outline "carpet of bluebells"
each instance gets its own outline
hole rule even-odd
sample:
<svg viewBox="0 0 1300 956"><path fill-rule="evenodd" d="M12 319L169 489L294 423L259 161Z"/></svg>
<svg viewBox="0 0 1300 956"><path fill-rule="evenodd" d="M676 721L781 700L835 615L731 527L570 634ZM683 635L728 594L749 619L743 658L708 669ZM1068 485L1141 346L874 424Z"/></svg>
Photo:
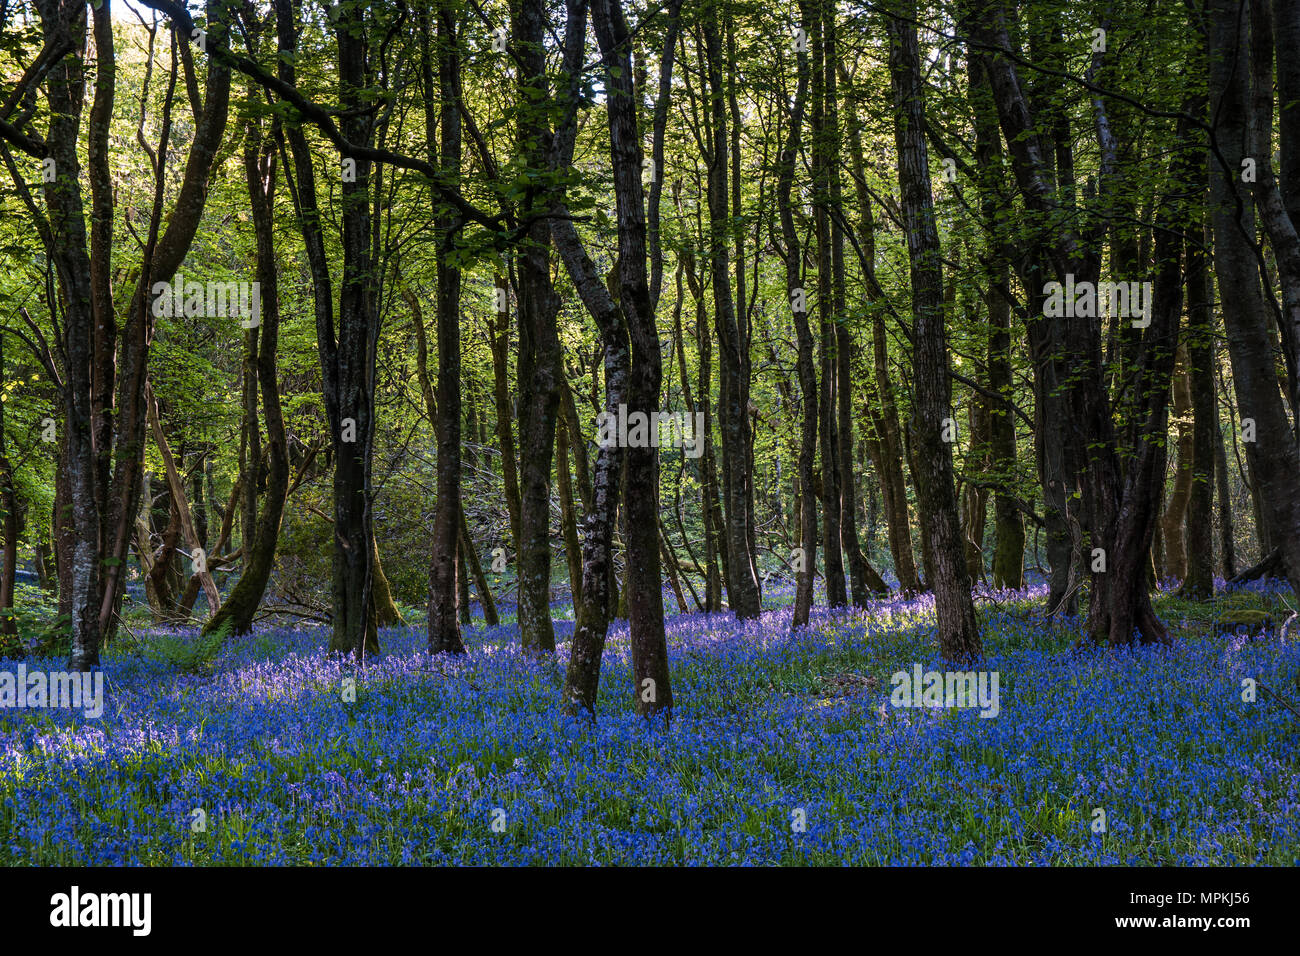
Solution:
<svg viewBox="0 0 1300 956"><path fill-rule="evenodd" d="M209 671L186 674L144 652L107 651L107 706L101 720L66 711L0 711L0 864L1295 864L1300 858L1300 775L1296 716L1265 693L1244 702L1242 678L1253 677L1290 702L1300 696L1298 642L1223 633L1162 608L1175 639L1167 648L1072 651L1078 628L1043 623L1029 608L1042 591L985 593L979 604L988 669L1000 673L1000 714L987 720L975 710L891 708L890 675L919 664L941 671L931 598L890 599L860 611L816 611L809 627L791 633L789 607L773 607L755 621L739 623L729 614L681 614L667 620L675 710L667 728L634 715L626 626L614 626L605 657L597 722L565 717L557 704L573 621L557 610L557 659L542 663L521 653L515 625L470 628L463 659L430 659L419 627L383 631L384 654L359 671L328 657L322 629L267 629L228 643ZM355 679L355 701L343 699L346 677ZM207 826L195 833L196 809L203 809ZM62 669L60 660L27 664Z"/></svg>

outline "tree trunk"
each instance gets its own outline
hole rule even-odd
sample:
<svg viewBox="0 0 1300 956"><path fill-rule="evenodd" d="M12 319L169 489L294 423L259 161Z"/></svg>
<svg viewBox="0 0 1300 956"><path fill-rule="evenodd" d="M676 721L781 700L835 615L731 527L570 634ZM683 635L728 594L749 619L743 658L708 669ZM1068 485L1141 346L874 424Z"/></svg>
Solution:
<svg viewBox="0 0 1300 956"><path fill-rule="evenodd" d="M618 225L621 304L628 328L632 359L628 388L628 414L658 412L662 374L660 345L650 298L647 270L647 232L642 181L642 155L632 71L631 41L620 0L593 0L592 17L606 73L607 106ZM658 532L658 449L652 445L626 448L627 559L630 570L627 590L634 688L638 713L645 717L672 715L673 701L667 656Z"/></svg>
<svg viewBox="0 0 1300 956"><path fill-rule="evenodd" d="M499 625L499 616L492 593L470 534L465 514L462 508L460 519L461 552L467 562L477 590L484 615L485 623L489 626L495 627Z"/></svg>
<svg viewBox="0 0 1300 956"><path fill-rule="evenodd" d="M890 552L901 591L905 593L920 591L912 549L906 492L902 471L901 432L888 365L888 348L882 311L883 302L868 305L872 313L872 353L874 376L864 401L864 419L869 425L868 450L879 481L886 520ZM848 112L848 127L853 177L859 210L858 237L861 254L861 267L868 292L879 300L886 299L875 276L875 250L872 199L868 189L860 120L850 105Z"/></svg>
<svg viewBox="0 0 1300 956"><path fill-rule="evenodd" d="M794 566L796 579L792 624L795 628L807 625L813 600L817 553L817 505L815 496L808 492L814 485L819 398L816 367L814 363L814 342L807 315L806 294L801 271L804 256L793 214L791 199L795 168L801 149L803 117L809 82L808 53L801 51L798 56L798 84L788 122L788 132L780 157L781 164L776 194L784 245L786 283L797 339L797 368L801 399L800 440L797 472L798 532ZM809 0L801 0L800 8L804 23L812 23Z"/></svg>
<svg viewBox="0 0 1300 956"><path fill-rule="evenodd" d="M461 370L460 315L461 273L456 261L456 211L445 206L439 209L435 227L438 241L436 270L438 282L436 315L438 355L436 432L437 436L437 498L430 558L427 635L429 653L464 653L458 617L457 577L464 579L458 567L461 510ZM461 159L460 64L456 6L442 2L437 9L436 43L438 70L436 98L429 55L423 57L426 94L426 130L431 150L434 141L433 104L439 103L438 131L441 135L441 170L448 185L459 185ZM430 33L426 19L422 26L428 47Z"/></svg>
<svg viewBox="0 0 1300 956"><path fill-rule="evenodd" d="M279 300L273 224L276 159L273 144L263 152L263 139L256 127L250 123L245 148L245 169L257 246L257 272L260 294L259 325L246 330L246 359L255 369L252 415L246 423L251 435L257 433L256 392L260 387L263 417L266 421L269 463L265 496L259 517L255 505L245 524L243 570L236 585L205 626L204 633L216 633L227 625L232 636L249 633L270 578L289 485L289 456L278 385ZM261 454L252 455L252 468L259 468ZM248 487L255 487L258 482L248 481Z"/></svg>
<svg viewBox="0 0 1300 956"><path fill-rule="evenodd" d="M837 366L835 327L841 317L836 314L832 244L843 238L831 221L832 181L838 170L838 134L832 102L833 84L835 62L833 15L826 0L817 0L815 13L810 23L809 44L813 52L811 120L815 226L817 235L820 388L817 408L818 440L821 454L820 495L823 518L823 564L828 606L843 607L848 602L841 542L841 507L837 423L836 372Z"/></svg>
<svg viewBox="0 0 1300 956"><path fill-rule="evenodd" d="M1216 399L1215 406L1215 464L1216 492L1219 504L1220 546L1220 564L1222 575L1226 581L1237 574L1234 524L1232 512L1232 501L1225 444L1218 417L1218 404Z"/></svg>
<svg viewBox="0 0 1300 956"><path fill-rule="evenodd" d="M569 460L570 446L568 434L568 417L562 415L557 424L557 486L559 495L561 528L569 576L575 621L579 616L582 600L581 580L582 574L581 546L578 539L576 509L574 504Z"/></svg>
<svg viewBox="0 0 1300 956"><path fill-rule="evenodd" d="M550 614L551 555L550 546L550 490L557 411L559 407L561 354L556 321L560 301L551 284L550 267L551 226L548 220L539 216L532 219L519 254L519 322L518 379L520 454L520 532L518 562L519 585L517 614L523 648L531 652L547 654L555 650L554 628ZM552 137L547 116L550 94L546 74L547 7L543 0L520 0L512 6L512 49L517 51L518 139L523 167L539 172L550 169L549 147ZM548 212L549 208L524 209L525 214ZM528 198L535 202L548 201L534 192Z"/></svg>
<svg viewBox="0 0 1300 956"><path fill-rule="evenodd" d="M1190 360L1185 347L1179 347L1178 364L1173 381L1173 409L1177 459L1174 482L1161 519L1161 533L1165 546L1164 575L1183 581L1187 578L1188 555L1183 536L1183 525L1193 487L1194 424L1192 420L1192 386L1188 366Z"/></svg>
<svg viewBox="0 0 1300 956"><path fill-rule="evenodd" d="M1246 445L1246 453L1270 526L1281 549L1286 573L1293 588L1300 592L1300 458L1278 390L1268 326L1268 315L1249 238L1256 234L1252 204L1239 180L1249 141L1246 119L1250 106L1250 73L1241 67L1249 53L1250 19L1235 0L1208 0L1210 45L1210 102L1217 104L1217 154L1211 153L1211 201L1215 246L1215 273L1219 286L1240 418L1255 420L1256 440Z"/></svg>
<svg viewBox="0 0 1300 956"><path fill-rule="evenodd" d="M743 343L734 305L728 243L731 231L728 186L728 146L726 100L718 10L710 4L703 12L703 28L708 66L708 82L712 124L708 184L711 262L720 364L719 420L722 439L722 489L725 506L725 536L728 601L739 619L757 617L762 609L756 567L750 544L748 459L750 440L750 426L743 379L746 363L742 354Z"/></svg>
<svg viewBox="0 0 1300 956"><path fill-rule="evenodd" d="M968 65L969 90L976 138L976 159L981 175L981 214L991 238L985 270L988 291L985 302L988 312L989 334L987 352L989 390L1001 397L988 406L989 455L990 469L998 485L994 504L995 540L992 564L993 587L1020 589L1024 586L1023 572L1025 539L1023 519L1011 492L1017 473L1017 446L1012 400L1014 385L1010 360L1012 303L1010 299L1010 267L1000 247L1006 238L999 226L998 184L1003 160L996 107L991 94L988 78L978 59L970 58Z"/></svg>
<svg viewBox="0 0 1300 956"><path fill-rule="evenodd" d="M900 186L909 250L914 322L914 404L911 432L915 454L924 533L930 538L935 573L930 583L935 595L940 650L945 660L959 665L981 660L982 649L963 552L954 484L951 445L943 440L943 419L950 415L950 393L943 309L943 281L939 240L934 215L927 149L924 137L923 91L915 26L891 17L888 22L891 82L894 98ZM914 19L915 7L910 1L903 5L903 14Z"/></svg>
<svg viewBox="0 0 1300 956"><path fill-rule="evenodd" d="M509 325L509 290L506 275L497 275L494 292L496 303L495 320L490 332L491 353L493 366L494 397L496 432L501 455L503 482L513 548L519 548L520 497L513 430L513 415L509 393L508 367Z"/></svg>
<svg viewBox="0 0 1300 956"><path fill-rule="evenodd" d="M841 518L841 541L848 558L853 606L861 608L866 606L869 594L888 594L888 586L884 581L863 552L858 530L858 496L854 469L854 443L852 409L852 354L857 350L852 334L843 322L836 326L839 388L837 394L839 420L838 424L840 476L842 503Z"/></svg>
<svg viewBox="0 0 1300 956"><path fill-rule="evenodd" d="M19 526L19 507L13 481L13 471L8 456L6 442L3 403L0 403L0 520L3 524L3 549L0 562L0 635L15 635L17 631L14 616L14 602ZM6 381L3 342L3 331L0 331L0 382Z"/></svg>
<svg viewBox="0 0 1300 956"><path fill-rule="evenodd" d="M567 714L586 713L594 718L602 655L614 600L613 530L617 517L625 451L615 442L600 443L594 470L591 506L586 510L582 549L582 606L576 618L562 698ZM600 330L604 357L605 416L617 416L621 406L627 404L630 363L628 332L623 312L584 249L571 219L561 216L555 220L555 245L581 298ZM571 78L582 63L586 28L587 0L567 0L566 67ZM572 148L566 128L565 149Z"/></svg>
<svg viewBox="0 0 1300 956"><path fill-rule="evenodd" d="M195 531L183 484L160 423L157 403L150 384L146 382L145 393L147 413L153 436L164 465L169 490L178 515L183 536L192 556L198 551L198 558L193 559L194 573L202 587L209 607L210 614L215 614L220 604L220 597L207 565L207 555L203 552Z"/></svg>

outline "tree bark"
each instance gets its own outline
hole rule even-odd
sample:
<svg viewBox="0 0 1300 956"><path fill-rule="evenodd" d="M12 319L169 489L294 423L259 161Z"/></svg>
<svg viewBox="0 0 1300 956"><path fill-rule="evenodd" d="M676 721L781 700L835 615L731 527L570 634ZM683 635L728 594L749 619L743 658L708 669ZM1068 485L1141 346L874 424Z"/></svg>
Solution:
<svg viewBox="0 0 1300 956"><path fill-rule="evenodd" d="M160 423L157 403L150 384L146 382L145 389L146 409L153 436L163 463L170 493L179 518L183 537L191 552L202 550L194 527L183 484ZM215 614L221 603L219 593L207 567L207 555L202 553L202 562L196 561L194 572L203 589L211 614Z"/></svg>
<svg viewBox="0 0 1300 956"><path fill-rule="evenodd" d="M19 507L13 479L13 470L7 452L3 403L0 403L0 520L3 524L3 550L0 559L0 635L15 635L17 631L13 608L14 602L19 526ZM0 331L0 382L6 381L3 342L3 331Z"/></svg>
<svg viewBox="0 0 1300 956"><path fill-rule="evenodd" d="M582 565L581 550L577 530L577 521L570 470L570 443L568 435L568 416L562 415L557 424L557 488L559 493L561 529L568 569L575 621L579 615L582 601Z"/></svg>
<svg viewBox="0 0 1300 956"><path fill-rule="evenodd" d="M717 7L709 4L702 13L713 133L708 160L708 197L710 216L710 243L716 328L719 348L720 385L719 414L722 443L722 491L725 504L725 540L728 602L740 620L759 616L761 600L749 526L749 469L750 423L742 378L747 364L742 354L743 344L734 304L728 243L731 231L728 186L728 131L720 28Z"/></svg>
<svg viewBox="0 0 1300 956"><path fill-rule="evenodd" d="M951 402L943 310L943 281L939 241L934 215L927 149L924 137L923 91L915 27L909 22L889 17L889 62L895 109L895 137L898 153L900 190L908 240L914 321L913 330L914 407L910 431L915 451L923 530L930 540L935 572L930 583L935 595L940 650L945 660L957 664L975 663L983 657L962 545L954 483L951 445L943 440L943 419L949 416ZM910 0L900 6L903 15L914 19L915 6Z"/></svg>
<svg viewBox="0 0 1300 956"><path fill-rule="evenodd" d="M788 120L788 131L780 156L781 164L776 194L784 245L787 294L790 300L797 341L797 370L801 398L800 437L797 473L798 486L798 549L795 567L796 584L791 627L807 626L812 605L817 561L818 522L816 497L809 492L814 485L819 399L816 367L814 363L814 341L807 316L806 291L801 273L804 256L793 214L791 199L795 168L801 151L802 127L809 82L808 54L799 51L797 88ZM801 0L800 9L804 23L811 23L813 18L810 0Z"/></svg>
<svg viewBox="0 0 1300 956"><path fill-rule="evenodd" d="M1193 454L1192 387L1187 365L1189 361L1185 347L1180 347L1172 387L1176 453L1174 484L1168 496L1162 517L1160 530L1165 546L1164 574L1182 581L1186 579L1188 557L1183 536L1183 526L1193 485Z"/></svg>
<svg viewBox="0 0 1300 956"><path fill-rule="evenodd" d="M550 490L557 411L559 407L561 354L556 323L560 302L552 286L550 272L551 225L548 220L539 216L532 218L519 253L519 325L518 376L520 459L520 522L517 614L523 648L546 655L555 650L554 628L550 614L551 557L550 544ZM543 0L512 0L512 47L517 53L517 123L519 154L528 170L549 171L553 136L546 114L550 92L546 74L547 7ZM549 211L550 197L535 185L525 198L524 214ZM541 208L531 208L533 203L545 203Z"/></svg>
<svg viewBox="0 0 1300 956"><path fill-rule="evenodd" d="M253 415L246 423L251 433L257 433L256 390L260 388L263 416L266 420L269 467L261 514L257 517L255 506L245 525L243 570L237 583L205 626L204 633L215 633L228 625L231 636L249 633L270 578L289 486L289 457L278 383L279 296L273 227L276 168L274 147L264 149L260 132L250 123L243 157L257 246L257 272L260 294L259 325L246 330L246 356L255 368ZM261 454L253 455L253 468L259 467Z"/></svg>
<svg viewBox="0 0 1300 956"><path fill-rule="evenodd" d="M840 241L839 255L842 262L842 237L837 226L832 225L832 183L838 163L838 133L833 105L835 60L833 16L828 0L817 0L815 12L809 26L809 43L813 53L811 126L815 226L817 235L820 389L816 413L821 461L819 490L823 516L823 566L828 606L841 607L848 603L841 538L840 471L837 426L836 370L838 366L835 328L841 318L836 309L833 244Z"/></svg>
<svg viewBox="0 0 1300 956"><path fill-rule="evenodd" d="M458 568L461 516L461 374L460 317L461 271L455 263L457 230L455 209L440 207L434 229L437 235L436 268L438 282L436 318L438 353L437 396L437 499L430 559L427 636L429 653L464 653L458 616ZM456 5L440 2L437 11L436 45L438 68L436 100L439 104L437 130L441 137L441 170L448 185L459 185L461 160L460 63ZM426 93L426 130L431 150L435 134L433 111L435 96L431 64L427 53L423 59ZM422 26L427 48L431 39L426 18Z"/></svg>
<svg viewBox="0 0 1300 956"><path fill-rule="evenodd" d="M617 518L625 452L616 442L601 442L594 469L591 507L586 510L582 549L582 607L576 618L562 698L567 714L585 713L594 718L602 655L614 601L613 529ZM557 217L554 232L557 249L584 304L600 330L604 359L605 415L617 417L621 405L627 404L630 361L628 332L624 314L583 247L571 218ZM567 0L566 67L570 79L583 62L588 0ZM566 131L565 148L571 146Z"/></svg>
<svg viewBox="0 0 1300 956"><path fill-rule="evenodd" d="M647 232L642 179L642 154L631 60L631 40L620 0L593 0L592 18L606 73L607 105L618 227L621 304L628 328L632 359L628 388L628 413L642 412L649 416L658 412L662 373L660 345L650 295L647 271ZM651 445L626 448L627 461L625 506L627 510L629 583L627 589L636 711L644 717L671 716L673 700L667 656L658 532L658 448Z"/></svg>
<svg viewBox="0 0 1300 956"><path fill-rule="evenodd" d="M494 295L498 306L490 333L490 340L493 371L496 434L501 454L503 483L513 547L518 550L520 537L520 498L513 428L513 414L509 392L508 366L509 344L509 290L507 276L498 274L495 281Z"/></svg>
<svg viewBox="0 0 1300 956"><path fill-rule="evenodd" d="M1255 421L1257 440L1246 444L1246 454L1292 587L1300 593L1300 460L1279 392L1260 281L1250 244L1256 230L1251 199L1240 180L1242 160L1251 144L1246 119L1250 109L1250 73L1242 67L1248 58L1251 20L1236 0L1207 0L1210 43L1210 102L1218 117L1214 138L1219 150L1211 155L1211 202L1215 247L1215 274L1218 279L1239 414Z"/></svg>

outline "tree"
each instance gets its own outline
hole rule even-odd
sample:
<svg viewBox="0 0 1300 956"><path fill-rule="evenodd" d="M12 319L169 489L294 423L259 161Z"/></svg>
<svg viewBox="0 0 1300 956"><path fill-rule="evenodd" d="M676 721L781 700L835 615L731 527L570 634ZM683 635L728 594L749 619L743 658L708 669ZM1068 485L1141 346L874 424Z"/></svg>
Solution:
<svg viewBox="0 0 1300 956"><path fill-rule="evenodd" d="M950 418L951 388L947 365L940 246L932 203L928 153L924 135L924 109L916 29L907 18L914 18L915 8L904 3L888 21L890 45L889 61L895 110L895 128L902 206L907 230L913 309L913 416L909 426L915 453L922 532L929 538L934 561L934 578L930 583L935 595L941 653L948 662L960 663L979 661L983 654L963 549L954 483L951 444L944 439L944 419Z"/></svg>

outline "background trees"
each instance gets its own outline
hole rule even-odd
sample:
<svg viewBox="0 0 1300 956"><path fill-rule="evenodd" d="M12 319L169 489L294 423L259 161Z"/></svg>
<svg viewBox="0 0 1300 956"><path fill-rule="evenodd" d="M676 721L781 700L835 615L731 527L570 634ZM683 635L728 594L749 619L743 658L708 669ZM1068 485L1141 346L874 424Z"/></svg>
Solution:
<svg viewBox="0 0 1300 956"><path fill-rule="evenodd" d="M864 605L885 588L936 592L944 654L960 660L980 655L971 588L1045 582L1050 613L1088 612L1087 633L1111 643L1163 639L1148 588L1169 576L1198 598L1241 569L1297 577L1298 272L1295 73L1283 55L1297 19L1286 4L1239 0L1098 8L1049 0L855 4L812 0L782 11L748 0L339 3L86 3L34 0L4 4L0 104L4 411L0 469L6 552L0 607L59 601L75 666L90 666L123 617L198 618L241 635L270 613L330 625L332 649L358 658L379 649L379 627L424 608L431 651L460 650L465 622L505 620L529 651L549 655L574 618L566 702L593 711L609 623L629 618L641 711L670 711L664 605L730 611L743 620L792 599L796 625L819 603ZM263 291L259 324L202 309L157 314L154 287L178 276L202 284L256 280ZM600 413L682 413L694 427L601 448ZM1109 293L1049 308L1050 283L1151 283L1148 315L1129 314Z"/></svg>

